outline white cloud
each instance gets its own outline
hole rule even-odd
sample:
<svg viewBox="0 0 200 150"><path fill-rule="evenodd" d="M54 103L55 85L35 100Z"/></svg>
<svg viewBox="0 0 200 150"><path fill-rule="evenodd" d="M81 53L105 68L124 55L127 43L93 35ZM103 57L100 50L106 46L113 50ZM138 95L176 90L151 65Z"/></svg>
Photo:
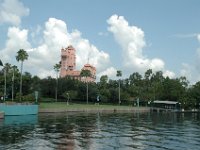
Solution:
<svg viewBox="0 0 200 150"><path fill-rule="evenodd" d="M200 43L200 34L199 35L198 33L197 38Z"/></svg>
<svg viewBox="0 0 200 150"><path fill-rule="evenodd" d="M77 56L77 69L81 69L88 61L89 56L89 63L93 65L97 68L97 74L107 69L110 65L110 58L108 54L100 50L89 42L89 40L82 38L81 32L75 29L72 33L68 32L66 23L64 21L53 18L49 18L49 20L45 24L44 30L42 34L41 33L36 33L42 35L42 43L39 43L36 47L32 47L28 40L28 35L29 31L24 29L20 30L18 27L13 27L9 28L8 33L8 39L4 49L0 51L1 56L5 56L2 59L3 62L8 62L12 64L16 64L15 56L18 50L22 48L26 50L29 54L29 58L24 64L24 70L30 72L34 75L37 75L43 78L49 76L55 76L55 73L53 69L53 66L60 61L61 49L62 47L66 47L72 45L75 47ZM42 27L37 27L38 32L42 31ZM34 38L34 36L31 37Z"/></svg>
<svg viewBox="0 0 200 150"><path fill-rule="evenodd" d="M196 61L195 68L197 73L198 71L198 74L200 74L200 68L199 64L200 62L200 48L197 48L196 53ZM200 44L200 34L197 34L196 39L197 37L197 39ZM200 76L200 75L199 75L199 76Z"/></svg>
<svg viewBox="0 0 200 150"><path fill-rule="evenodd" d="M22 3L18 0L3 0L5 1L0 1L0 23L9 23L13 25L20 25L21 21L21 17L26 16L30 15L29 14L29 9L24 6L23 3Z"/></svg>
<svg viewBox="0 0 200 150"><path fill-rule="evenodd" d="M191 33L193 34L178 34L172 35L172 37L181 38L193 38L197 36L197 34L195 33Z"/></svg>
<svg viewBox="0 0 200 150"><path fill-rule="evenodd" d="M108 36L108 33L106 32L99 32L98 35L101 36Z"/></svg>
<svg viewBox="0 0 200 150"><path fill-rule="evenodd" d="M75 30L71 33L68 32L67 29L66 23L62 21L54 18L50 18L48 22L46 24L45 36L45 43L48 43L48 47L55 47L57 54L60 60L60 50L62 47L66 47L71 44L75 47L77 56L77 69L81 69L85 63L86 64L88 61L88 57L90 58L88 62L95 66L96 66L98 71L99 72L105 69L105 67L107 67L110 62L110 59L108 54L104 52L97 49L94 45L90 44L89 40L82 38L81 32L77 30Z"/></svg>
<svg viewBox="0 0 200 150"><path fill-rule="evenodd" d="M180 76L185 76L190 83L192 85L199 81L200 81L200 65L199 67L200 59L200 48L197 48L196 53L196 59L193 63L195 64L182 63L182 67L180 71ZM200 34L191 34L191 36L190 35L186 36L185 34L185 37L196 37L196 38L198 41L199 43L200 41Z"/></svg>
<svg viewBox="0 0 200 150"><path fill-rule="evenodd" d="M111 66L110 58L109 54L104 51L100 50L87 39L83 38L81 32L77 30L73 30L72 32L68 32L67 25L64 21L54 18L49 18L44 27L39 25L34 29L38 32L34 35L30 32L32 39L37 38L36 34L37 35L41 35L40 40L41 39L39 43L34 43L35 46L31 45L28 39L29 30L25 29L21 29L16 27L10 27L8 31L8 39L4 49L0 51L0 55L5 56L1 59L5 62L8 62L12 64L16 64L15 56L18 50L22 48L26 50L29 55L29 59L25 63L25 71L31 72L31 74L41 76L39 77L55 76L55 73L53 69L53 66L60 61L60 49L69 45L73 45L75 47L77 55L77 69L80 70L84 64L88 62L89 57L89 63L93 65L97 68L97 77L106 74L111 78L115 78L116 74L116 69ZM122 48L123 52L125 73L129 74L133 72L131 70L143 72L150 68L155 71L160 70L165 71L164 67L164 63L161 59L157 58L151 59L146 58L143 54L143 49L146 45L144 38L144 32L137 27L133 26L129 26L127 21L122 17L118 17L115 15L108 20L110 26L109 31L113 33L115 38ZM170 71L166 71L166 74L170 77L174 76L174 73ZM126 76L125 74L122 76Z"/></svg>
<svg viewBox="0 0 200 150"><path fill-rule="evenodd" d="M32 30L31 33L31 38L34 40L36 40L37 36L39 36L41 32L42 28L40 25L37 25L37 27L32 29L30 30Z"/></svg>
<svg viewBox="0 0 200 150"><path fill-rule="evenodd" d="M194 84L199 81L200 81L200 65L199 67L200 61L200 48L197 48L196 53L196 58L195 65L184 65L184 73L188 75L187 78L189 75L189 79L191 79L192 84ZM196 37L199 43L200 43L200 34L197 34Z"/></svg>
<svg viewBox="0 0 200 150"><path fill-rule="evenodd" d="M200 59L200 49L199 47L196 51L197 55L197 58L196 67L199 71L200 69L200 65L199 67Z"/></svg>
<svg viewBox="0 0 200 150"><path fill-rule="evenodd" d="M199 81L200 81L200 65L199 67L200 61L200 48L197 48L196 53L196 58L194 62L193 63L195 64L182 63L182 67L180 71L180 76L185 76L190 83L192 85ZM200 44L200 34L195 33L193 34L183 34L175 35L175 37L182 38L191 38L195 37Z"/></svg>
<svg viewBox="0 0 200 150"><path fill-rule="evenodd" d="M0 55L4 57L1 58L4 63L7 62L13 64L17 63L16 62L15 58L16 54L19 49L30 49L31 46L29 42L28 41L28 30L25 29L21 30L19 28L15 27L10 27L8 30L7 37L8 35L8 41L7 39L5 47L4 49L0 51Z"/></svg>
<svg viewBox="0 0 200 150"><path fill-rule="evenodd" d="M171 71L167 70L165 70L163 74L164 77L175 78L175 73Z"/></svg>
<svg viewBox="0 0 200 150"><path fill-rule="evenodd" d="M103 51L100 50L89 42L89 40L87 39L82 38L81 32L75 29L72 33L68 33L66 24L62 21L54 18L52 18L46 23L46 27L48 30L44 32L45 34L45 43L48 43L49 46L55 46L57 47L53 49L56 49L57 53L56 55L58 55L60 61L60 50L62 47L66 47L71 44L76 49L77 59L76 61L77 65L77 69L82 69L83 65L87 63L89 57L89 63L95 66L96 67L98 72L102 71L108 67L110 63L110 58L108 54Z"/></svg>
<svg viewBox="0 0 200 150"><path fill-rule="evenodd" d="M105 75L109 76L107 77L112 79L115 78L116 78L116 74L117 70L113 67L111 67L107 68L104 72L103 70L102 72L98 74L98 78L99 78L104 75Z"/></svg>
<svg viewBox="0 0 200 150"><path fill-rule="evenodd" d="M90 44L89 40L85 39L81 37L81 33L79 31L75 30L70 35L69 39L69 43L70 43L76 48L77 52L77 67L78 69L82 68L83 64L87 63L89 57L89 63L93 65L97 68L97 72L99 72L104 71L108 66L109 68L110 62L110 58L109 54L101 50L100 50L95 46L91 44Z"/></svg>
<svg viewBox="0 0 200 150"><path fill-rule="evenodd" d="M181 74L181 76L189 77L190 80L191 78L191 69L192 69L190 65L185 63L183 63L182 65L183 69L182 67L180 74Z"/></svg>
<svg viewBox="0 0 200 150"><path fill-rule="evenodd" d="M192 64L182 63L182 69L180 71L180 76L184 76L188 79L186 80L189 80L191 85L194 84L200 80L200 69L199 65L200 61L200 48L197 48L196 53L196 60L194 61L194 65ZM200 41L200 34L193 34L193 36L195 36L199 43Z"/></svg>
<svg viewBox="0 0 200 150"><path fill-rule="evenodd" d="M121 47L123 51L122 52L123 57L124 61L123 63L124 67L126 70L130 70L129 72L130 74L132 70L139 71L140 73L144 73L147 69L151 69L154 71L165 70L165 64L163 60L158 58L156 58L150 59L143 55L143 49L146 45L145 39L144 36L145 36L143 30L136 26L130 26L123 16L112 15L107 21L109 25L108 31L109 30L112 34L113 32L114 37L117 42ZM174 73L170 71L170 76L174 76Z"/></svg>

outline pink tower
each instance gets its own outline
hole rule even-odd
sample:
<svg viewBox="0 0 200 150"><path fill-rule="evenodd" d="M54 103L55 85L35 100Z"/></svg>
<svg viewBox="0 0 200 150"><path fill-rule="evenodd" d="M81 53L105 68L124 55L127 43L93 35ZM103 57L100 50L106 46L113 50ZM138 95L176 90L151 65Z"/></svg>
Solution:
<svg viewBox="0 0 200 150"><path fill-rule="evenodd" d="M67 71L74 71L76 68L76 51L71 45L66 48L65 49L61 49L61 66L60 77L63 77L67 75L66 72Z"/></svg>
<svg viewBox="0 0 200 150"><path fill-rule="evenodd" d="M64 49L63 47L61 50L61 62L60 77L63 77L68 76L74 79L75 79L86 82L95 82L96 76L96 68L89 64L85 64L83 68L81 69L84 70L90 70L91 74L92 75L85 80L84 81L80 75L81 71L77 70L76 69L76 52L75 48L72 48L74 47L70 45L69 47L68 45L68 47Z"/></svg>

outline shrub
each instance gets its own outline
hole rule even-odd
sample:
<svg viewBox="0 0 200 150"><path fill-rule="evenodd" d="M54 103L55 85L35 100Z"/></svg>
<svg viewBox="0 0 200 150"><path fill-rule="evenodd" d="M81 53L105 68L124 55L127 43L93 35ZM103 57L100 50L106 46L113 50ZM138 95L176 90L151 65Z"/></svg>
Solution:
<svg viewBox="0 0 200 150"><path fill-rule="evenodd" d="M34 102L35 100L35 96L34 98L33 94L30 94L26 95L22 97L22 101L27 102L27 101L30 102Z"/></svg>

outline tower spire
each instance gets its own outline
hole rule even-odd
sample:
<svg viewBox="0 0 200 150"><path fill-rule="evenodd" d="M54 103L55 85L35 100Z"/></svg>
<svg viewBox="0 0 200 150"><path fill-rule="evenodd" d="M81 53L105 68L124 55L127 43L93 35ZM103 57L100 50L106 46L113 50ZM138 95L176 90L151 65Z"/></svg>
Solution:
<svg viewBox="0 0 200 150"><path fill-rule="evenodd" d="M89 64L90 58L90 53L88 52L87 64Z"/></svg>

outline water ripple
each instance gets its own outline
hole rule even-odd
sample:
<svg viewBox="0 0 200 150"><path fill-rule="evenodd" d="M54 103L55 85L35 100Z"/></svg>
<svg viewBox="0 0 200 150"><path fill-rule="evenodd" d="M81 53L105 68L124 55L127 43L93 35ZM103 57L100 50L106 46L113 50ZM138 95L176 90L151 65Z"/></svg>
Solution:
<svg viewBox="0 0 200 150"><path fill-rule="evenodd" d="M95 150L93 149L102 150L113 150L117 149L128 150L134 149L145 150L182 150L199 149L200 145L200 118L198 115L190 114L151 114L147 113L143 114L136 113L134 114L130 113L124 114L120 113L100 114L101 113L93 114L77 114L66 115L68 114L57 115L52 115L49 117L42 115L38 117L38 121L34 123L24 122L24 120L22 125L18 120L18 124L9 124L4 121L0 126L0 149L15 150L61 150L73 150ZM32 118L28 118L29 122Z"/></svg>

